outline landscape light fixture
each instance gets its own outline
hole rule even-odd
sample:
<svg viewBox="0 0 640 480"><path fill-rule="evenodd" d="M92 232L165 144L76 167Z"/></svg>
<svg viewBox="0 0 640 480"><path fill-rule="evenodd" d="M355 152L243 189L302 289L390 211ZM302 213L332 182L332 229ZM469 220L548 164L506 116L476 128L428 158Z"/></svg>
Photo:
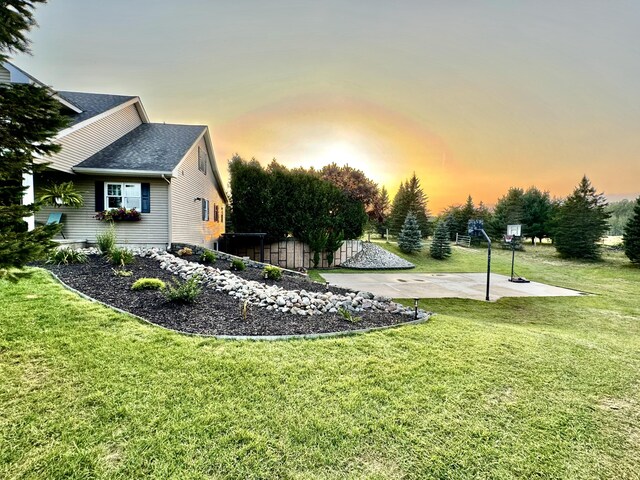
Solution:
<svg viewBox="0 0 640 480"><path fill-rule="evenodd" d="M418 315L418 303L419 299L418 298L414 298L414 319L416 319L417 321Z"/></svg>

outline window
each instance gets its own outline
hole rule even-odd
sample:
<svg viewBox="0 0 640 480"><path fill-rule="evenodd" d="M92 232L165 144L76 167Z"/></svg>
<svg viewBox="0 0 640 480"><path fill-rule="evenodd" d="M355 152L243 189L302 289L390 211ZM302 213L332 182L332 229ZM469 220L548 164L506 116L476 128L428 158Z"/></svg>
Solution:
<svg viewBox="0 0 640 480"><path fill-rule="evenodd" d="M209 201L203 198L202 201L202 220L205 221L209 221Z"/></svg>
<svg viewBox="0 0 640 480"><path fill-rule="evenodd" d="M204 173L206 176L207 172L207 168L208 158L206 151L202 149L202 148L198 146L198 169Z"/></svg>
<svg viewBox="0 0 640 480"><path fill-rule="evenodd" d="M105 208L110 209L123 207L127 209L132 209L134 208L139 211L141 210L141 183L121 183L105 182Z"/></svg>

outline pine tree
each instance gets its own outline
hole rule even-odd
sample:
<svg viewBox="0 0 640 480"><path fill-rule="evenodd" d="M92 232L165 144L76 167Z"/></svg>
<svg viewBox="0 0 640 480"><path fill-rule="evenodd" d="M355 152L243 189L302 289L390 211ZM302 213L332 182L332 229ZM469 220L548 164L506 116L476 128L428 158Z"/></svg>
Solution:
<svg viewBox="0 0 640 480"><path fill-rule="evenodd" d="M427 197L420 185L420 181L414 172L411 178L402 183L394 199L391 211L390 220L390 229L392 233L396 234L400 231L409 212L413 212L415 216L424 239L431 233L431 226L429 220L429 213L427 209Z"/></svg>
<svg viewBox="0 0 640 480"><path fill-rule="evenodd" d="M31 231L27 231L27 225L23 218L34 214L38 206L34 204L23 205L22 200L26 190L22 183L24 175L30 175L44 169L44 165L34 163L34 156L45 157L60 150L52 141L57 132L66 126L66 120L60 113L60 105L51 95L49 89L29 84L0 84L0 276L15 280L20 275L11 269L21 269L26 263L41 258L56 245L50 240L58 230L59 226L40 226ZM0 4L0 63L5 61L9 52L29 53L29 42L25 35L35 23L32 10L35 3L46 3L38 0L31 1L9 0Z"/></svg>
<svg viewBox="0 0 640 480"><path fill-rule="evenodd" d="M416 216L413 212L408 212L398 238L398 245L401 251L405 253L413 253L422 249L421 233Z"/></svg>
<svg viewBox="0 0 640 480"><path fill-rule="evenodd" d="M595 259L600 258L600 249L597 242L603 237L608 228L607 221L609 214L606 210L607 203L603 194L598 194L585 175L574 191L558 209L557 226L555 236L555 243L558 253L564 258Z"/></svg>
<svg viewBox="0 0 640 480"><path fill-rule="evenodd" d="M440 221L437 225L432 243L430 249L430 254L432 258L442 260L451 256L451 247L449 237L449 230L446 221Z"/></svg>
<svg viewBox="0 0 640 480"><path fill-rule="evenodd" d="M640 264L640 197L637 197L633 211L633 216L628 221L625 227L623 237L625 255L634 263Z"/></svg>

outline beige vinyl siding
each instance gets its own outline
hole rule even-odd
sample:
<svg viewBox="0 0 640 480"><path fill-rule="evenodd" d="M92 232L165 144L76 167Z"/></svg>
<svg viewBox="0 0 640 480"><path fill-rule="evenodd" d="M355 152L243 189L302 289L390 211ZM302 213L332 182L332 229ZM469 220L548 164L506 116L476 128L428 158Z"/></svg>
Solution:
<svg viewBox="0 0 640 480"><path fill-rule="evenodd" d="M95 242L96 234L105 230L109 224L95 219L95 181L118 182L150 183L150 213L143 213L141 222L115 222L118 239L118 244L136 246L146 245L163 247L169 244L168 199L168 185L163 179L126 177L102 177L65 175L64 178L57 177L55 182L72 180L84 199L84 205L81 209L45 207L36 214L36 223L46 223L49 214L55 212L63 212L63 233L67 239L85 240L91 243ZM45 177L36 178L36 195L38 195L37 186L49 183L45 173Z"/></svg>
<svg viewBox="0 0 640 480"><path fill-rule="evenodd" d="M202 137L174 172L174 176L171 180L171 228L172 236L171 241L175 243L186 243L213 248L215 243L224 231L224 221L214 222L215 205L217 205L221 214L226 215L225 205L218 192L212 170L213 155L207 149L205 141ZM209 156L206 175L198 169L198 146ZM194 201L195 197L208 199L210 203L209 222L202 221L202 201ZM225 216L220 216L221 221Z"/></svg>
<svg viewBox="0 0 640 480"><path fill-rule="evenodd" d="M0 83L9 83L11 80L11 76L9 70L1 66L0 67Z"/></svg>
<svg viewBox="0 0 640 480"><path fill-rule="evenodd" d="M140 116L134 104L132 104L78 130L70 133L59 140L62 150L46 160L50 163L49 168L72 173L72 167L85 160L131 131L142 123Z"/></svg>

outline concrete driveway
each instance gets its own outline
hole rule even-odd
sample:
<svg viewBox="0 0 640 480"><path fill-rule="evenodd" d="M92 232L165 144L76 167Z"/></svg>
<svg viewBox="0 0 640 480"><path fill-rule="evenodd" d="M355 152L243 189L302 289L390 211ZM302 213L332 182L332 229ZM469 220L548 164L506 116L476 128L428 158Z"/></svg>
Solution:
<svg viewBox="0 0 640 480"><path fill-rule="evenodd" d="M359 291L367 291L375 294L392 298L464 298L480 300L485 300L486 282L486 273L379 273L335 274L321 274L330 284ZM503 297L544 296L577 296L584 294L581 292L534 282L521 284L510 282L508 276L497 274L491 274L490 287L490 300L496 300Z"/></svg>

